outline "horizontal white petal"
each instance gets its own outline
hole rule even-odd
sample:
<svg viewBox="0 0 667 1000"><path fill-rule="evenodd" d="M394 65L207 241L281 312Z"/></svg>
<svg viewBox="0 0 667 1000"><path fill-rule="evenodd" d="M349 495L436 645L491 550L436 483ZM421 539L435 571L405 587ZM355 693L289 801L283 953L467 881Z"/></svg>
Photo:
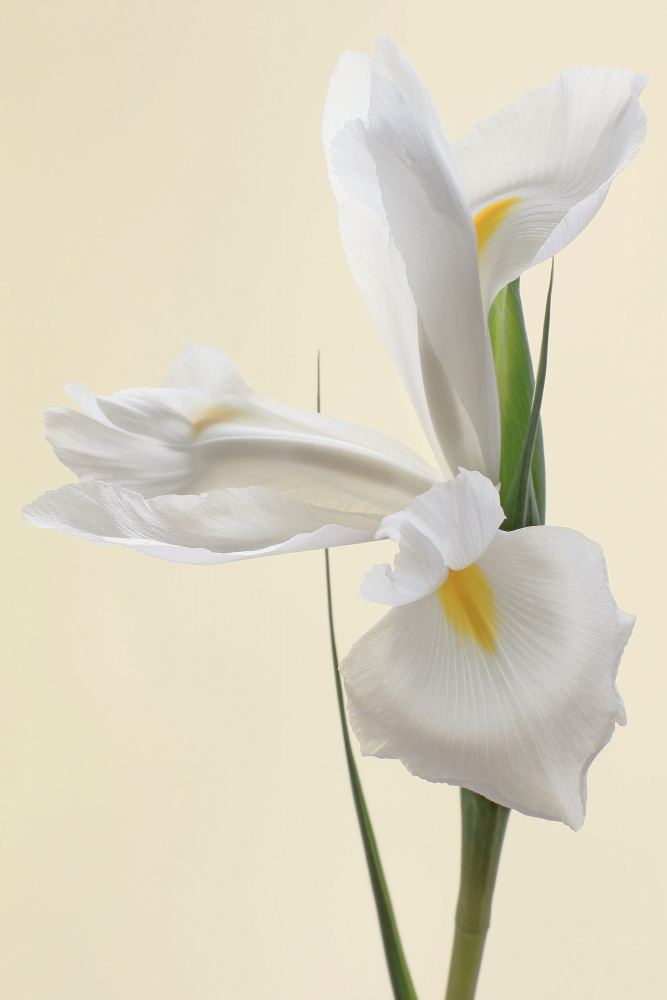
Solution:
<svg viewBox="0 0 667 1000"><path fill-rule="evenodd" d="M577 67L564 71L558 78L524 93L517 100L486 117L462 137L455 147L466 194L473 216L505 199L518 199L486 242L479 258L486 311L496 293L530 266L549 258L565 247L591 220L603 202L612 179L632 161L641 147L646 131L646 117L637 99L646 82L646 77L618 69L598 67Z"/></svg>
<svg viewBox="0 0 667 1000"><path fill-rule="evenodd" d="M400 759L411 772L429 780L464 786L526 814L563 821L577 830L585 818L587 768L626 714L614 681L622 652L635 620L618 609L610 592L601 547L569 529L536 527L510 533L499 532L477 564L490 585L498 614L493 652L453 627L445 614L439 591L391 611L355 645L341 663L351 722L364 754Z"/></svg>
<svg viewBox="0 0 667 1000"><path fill-rule="evenodd" d="M46 412L47 437L59 458L83 480L100 479L124 486L149 497L172 493L194 494L215 489L260 485L319 504L385 513L406 506L416 494L428 488L439 475L411 450L383 434L318 414L282 405L259 394L245 382L230 361L214 349L194 345L188 348L163 387L125 390L108 397L94 396L80 386L69 389L86 410L86 415L67 409L53 409Z"/></svg>
<svg viewBox="0 0 667 1000"><path fill-rule="evenodd" d="M327 509L259 487L216 491L198 496L163 496L150 499L116 485L98 481L67 485L46 493L23 509L24 520L36 526L55 529L102 544L115 543L149 555L177 562L209 565L262 556L372 541L379 519L368 513L356 513Z"/></svg>
<svg viewBox="0 0 667 1000"><path fill-rule="evenodd" d="M191 464L187 455L182 450L150 437L133 435L109 423L68 408L53 408L46 411L44 418L47 438L59 460L83 480L104 479L148 495L155 495L186 492L191 478Z"/></svg>

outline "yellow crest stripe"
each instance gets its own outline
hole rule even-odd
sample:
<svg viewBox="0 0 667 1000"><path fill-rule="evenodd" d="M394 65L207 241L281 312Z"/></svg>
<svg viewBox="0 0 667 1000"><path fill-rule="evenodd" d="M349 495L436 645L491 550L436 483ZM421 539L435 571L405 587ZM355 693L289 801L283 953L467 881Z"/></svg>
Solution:
<svg viewBox="0 0 667 1000"><path fill-rule="evenodd" d="M192 426L194 434L200 434L215 424L222 423L233 419L238 415L238 411L232 407L221 405L217 405L208 408L200 412L196 419L192 419Z"/></svg>
<svg viewBox="0 0 667 1000"><path fill-rule="evenodd" d="M492 203L475 216L474 223L477 234L478 250L478 256L480 256L486 244L502 221L506 218L515 204L520 201L520 197L513 197Z"/></svg>
<svg viewBox="0 0 667 1000"><path fill-rule="evenodd" d="M498 615L492 590L486 578L477 565L473 564L459 572L450 569L447 579L438 591L445 614L453 629L461 636L467 635L489 652L494 653L498 619Z"/></svg>

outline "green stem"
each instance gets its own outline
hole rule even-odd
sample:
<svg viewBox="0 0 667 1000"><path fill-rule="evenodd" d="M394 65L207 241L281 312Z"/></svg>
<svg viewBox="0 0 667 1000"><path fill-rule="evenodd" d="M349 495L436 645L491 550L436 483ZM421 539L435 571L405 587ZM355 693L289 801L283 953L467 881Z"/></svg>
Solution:
<svg viewBox="0 0 667 1000"><path fill-rule="evenodd" d="M455 929L448 983L445 1000L474 1000L490 918L491 906L503 840L510 810L467 789L461 788L462 846L460 888L455 920ZM540 426L540 413L546 376L554 271L553 259L546 304L540 356L529 417L521 450L518 456L511 483L503 502L506 519L502 526L503 530L513 530L544 522L535 497L531 471L535 446ZM517 284L513 290L516 310L521 310ZM496 327L502 333L502 326L496 319ZM542 491L541 504L543 510L544 496ZM510 405L509 395L505 405Z"/></svg>
<svg viewBox="0 0 667 1000"><path fill-rule="evenodd" d="M478 980L486 936L490 923L491 905L503 840L510 810L490 801L484 797L467 789L461 789L462 845L460 888L455 920L455 931L447 990L445 1000L473 1000Z"/></svg>
<svg viewBox="0 0 667 1000"><path fill-rule="evenodd" d="M341 679L338 666L338 660L333 621L330 575L329 552L325 549L325 559L330 639L339 711L351 787L374 897L388 969L395 1000L417 1000L402 946L373 830L366 805L360 780L353 753L347 723Z"/></svg>

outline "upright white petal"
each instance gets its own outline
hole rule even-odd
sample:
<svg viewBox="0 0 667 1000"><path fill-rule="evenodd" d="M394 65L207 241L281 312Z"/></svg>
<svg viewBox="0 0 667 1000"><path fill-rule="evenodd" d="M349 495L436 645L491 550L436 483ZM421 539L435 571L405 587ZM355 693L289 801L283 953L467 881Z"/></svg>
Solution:
<svg viewBox="0 0 667 1000"><path fill-rule="evenodd" d="M610 591L601 547L570 529L537 527L506 533L493 528L497 498L491 485L463 477L475 514L464 503L456 512L457 493L437 486L411 506L413 513L400 524L400 549L393 571L378 566L366 579L364 596L395 605L385 617L354 645L341 664L352 727L365 754L400 759L411 772L424 778L470 788L502 804L531 815L561 820L576 829L583 823L586 803L586 777L589 765L626 716L615 680L621 655L635 619L619 610ZM461 533L457 541L450 521L443 516L448 504ZM475 561L461 567L471 554Z"/></svg>
<svg viewBox="0 0 667 1000"><path fill-rule="evenodd" d="M602 204L613 178L634 159L646 135L646 117L637 99L647 81L644 76L619 69L596 67L579 67L566 70L558 78L524 93L517 100L483 119L454 146L471 212L479 221L480 213L487 213L486 235L479 251L485 311L498 291L527 268L549 258L562 249L587 225Z"/></svg>
<svg viewBox="0 0 667 1000"><path fill-rule="evenodd" d="M215 489L260 485L324 505L386 513L406 505L439 475L408 448L382 434L343 421L276 403L251 388L228 359L212 348L191 345L161 388L123 390L108 397L94 396L79 386L69 390L86 407L86 415L67 409L48 410L46 415L47 437L59 458L83 480L100 479L120 485L150 497L171 493L193 494Z"/></svg>
<svg viewBox="0 0 667 1000"><path fill-rule="evenodd" d="M147 499L140 494L109 483L90 481L65 486L44 494L23 509L24 520L36 526L55 529L102 544L118 544L155 557L182 563L210 565L269 555L343 545L372 540L378 524L378 516L330 509L307 503L261 487L220 490L198 496L163 496Z"/></svg>
<svg viewBox="0 0 667 1000"><path fill-rule="evenodd" d="M437 439L450 470L462 465L481 469L497 478L499 455L499 425L497 388L479 288L476 234L461 185L449 138L418 75L390 39L380 39L370 66L365 63L366 87L357 86L346 125L342 125L346 75L352 66L351 56L342 61L332 81L325 113L324 132L334 190L338 199L341 234L350 266L381 332L389 343L431 440L433 436L422 416L424 398ZM417 319L405 293L406 281L417 313ZM400 290L400 304L391 290Z"/></svg>
<svg viewBox="0 0 667 1000"><path fill-rule="evenodd" d="M360 53L343 53L332 76L325 104L322 131L329 176L338 206L338 219L341 239L350 269L364 301L403 380L414 407L443 472L449 472L430 414L425 392L419 342L417 310L407 280L404 262L395 245L383 205L373 158L368 146L366 128L370 98L371 60Z"/></svg>

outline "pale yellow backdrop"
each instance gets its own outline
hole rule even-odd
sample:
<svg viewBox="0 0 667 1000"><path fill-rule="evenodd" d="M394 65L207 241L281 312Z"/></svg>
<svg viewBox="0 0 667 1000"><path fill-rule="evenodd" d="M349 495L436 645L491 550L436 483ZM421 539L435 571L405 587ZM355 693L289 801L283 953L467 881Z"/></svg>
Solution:
<svg viewBox="0 0 667 1000"><path fill-rule="evenodd" d="M390 31L422 73L454 138L486 112L572 64L612 64L648 73L649 140L636 163L616 182L598 218L557 261L550 372L544 411L549 480L548 521L578 528L604 544L618 603L640 617L619 677L630 721L591 768L588 820L582 832L512 814L478 1000L635 1000L665 996L667 673L665 661L665 125L667 114L664 4L656 2L460 3L363 0L261 2L112 0L5 0L0 11L2 407L5 654L0 705L0 996L5 1000L389 1000L390 994L343 763L327 637L322 554L311 553L215 568L182 567L22 525L20 505L71 478L42 439L41 412L67 402L61 384L79 380L98 392L157 383L186 343L196 340L223 348L257 388L290 404L314 406L316 351L321 350L326 412L392 433L423 452L420 429L346 268L318 134L329 74L345 47L369 51L375 34ZM420 1000L442 997L457 879L458 792L411 778L397 762L368 760L362 770ZM334 552L335 602L342 651L379 615L354 596L363 574L385 551L366 546ZM541 269L524 284L531 329L539 325L548 275Z"/></svg>

